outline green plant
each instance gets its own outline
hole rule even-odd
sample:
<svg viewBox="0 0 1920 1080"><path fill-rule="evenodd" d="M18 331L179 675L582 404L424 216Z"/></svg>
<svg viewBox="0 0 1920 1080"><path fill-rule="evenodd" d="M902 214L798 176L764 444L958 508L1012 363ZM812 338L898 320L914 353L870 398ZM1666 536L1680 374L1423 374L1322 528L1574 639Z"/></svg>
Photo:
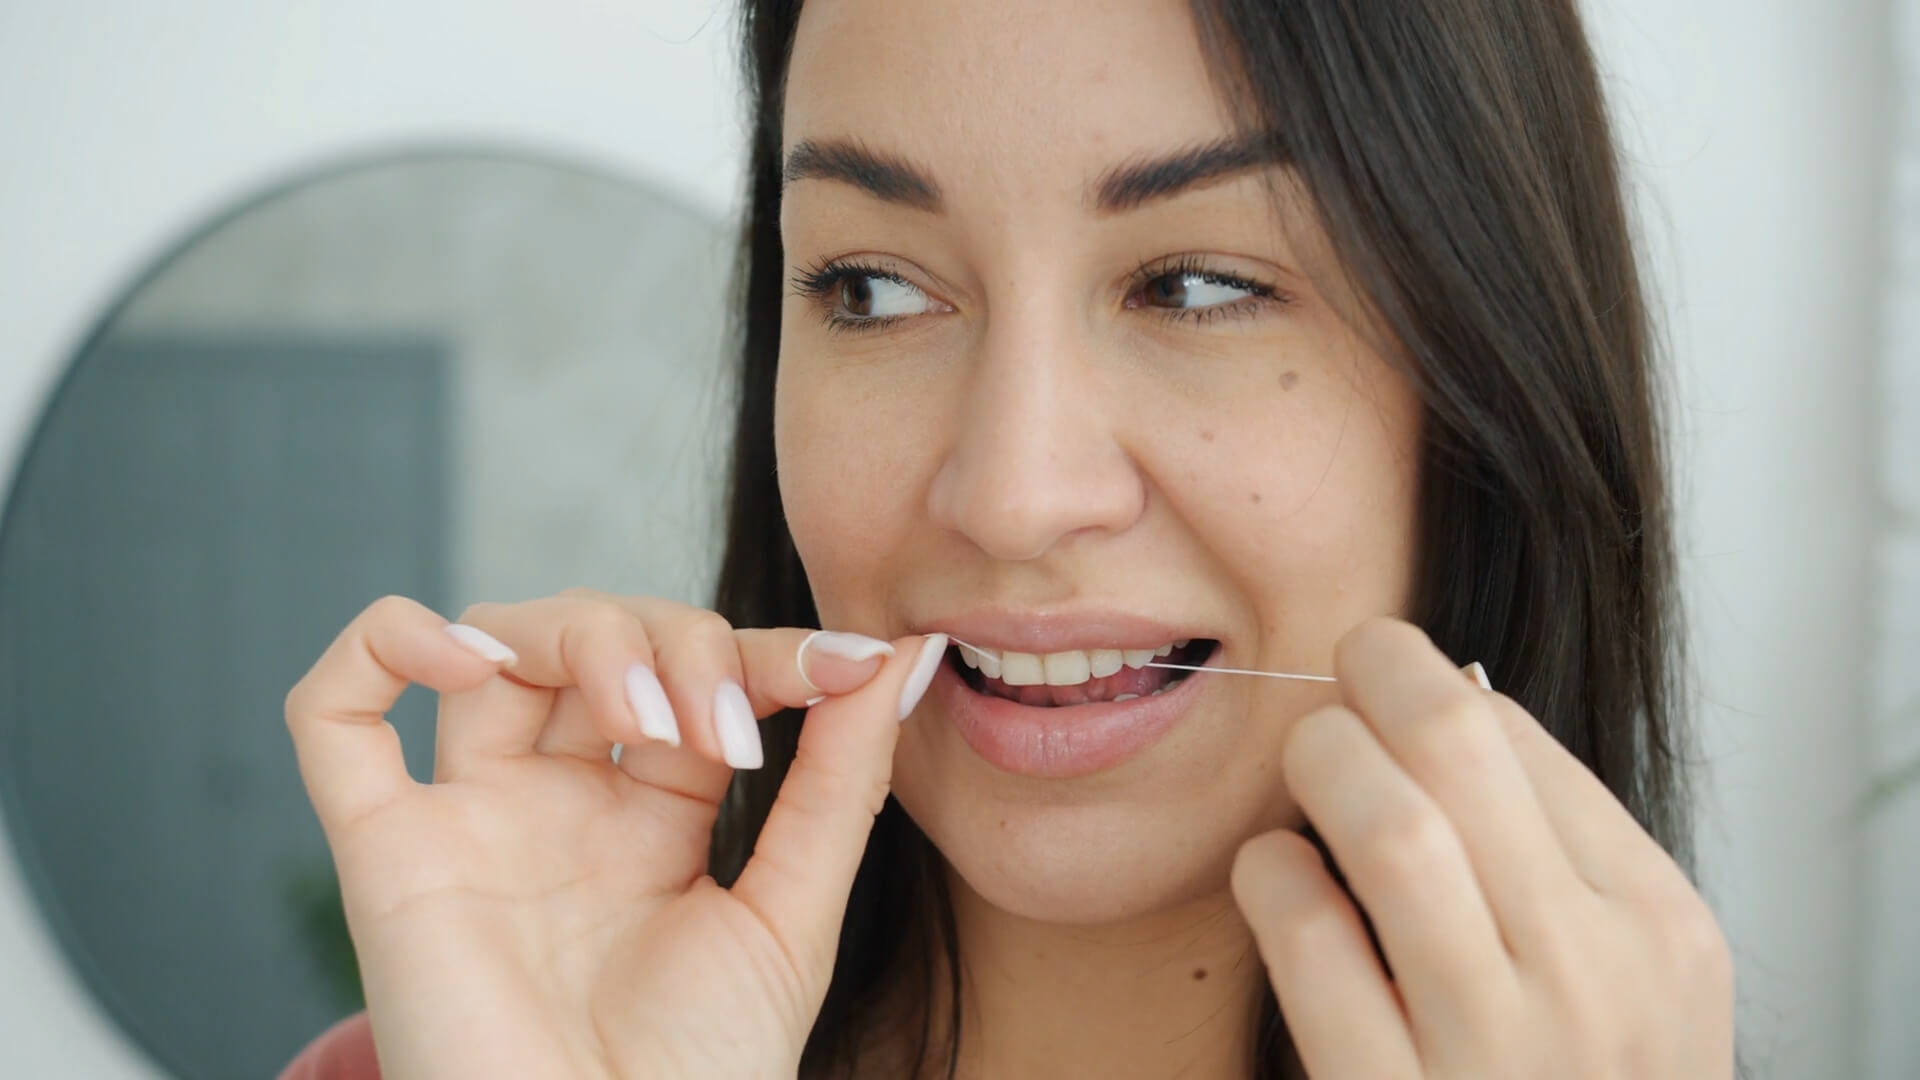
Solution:
<svg viewBox="0 0 1920 1080"><path fill-rule="evenodd" d="M1920 784L1920 754L1905 763L1878 777L1870 787L1863 799L1863 810L1868 814L1876 813L1912 788ZM1915 702L1900 718L1905 722L1920 722L1920 702Z"/></svg>
<svg viewBox="0 0 1920 1080"><path fill-rule="evenodd" d="M346 921L337 878L330 862L296 871L289 878L285 895L302 940L329 992L343 1012L364 1009L364 998L355 953Z"/></svg>

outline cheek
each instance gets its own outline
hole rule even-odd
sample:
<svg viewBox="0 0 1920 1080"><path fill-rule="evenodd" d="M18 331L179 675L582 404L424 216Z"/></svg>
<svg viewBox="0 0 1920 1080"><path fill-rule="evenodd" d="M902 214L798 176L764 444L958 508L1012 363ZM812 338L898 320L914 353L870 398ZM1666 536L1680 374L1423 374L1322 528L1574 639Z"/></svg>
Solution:
<svg viewBox="0 0 1920 1080"><path fill-rule="evenodd" d="M919 469L911 465L918 455L915 427L897 401L889 405L884 393L806 357L783 357L775 395L774 435L778 481L788 526L813 590L820 615L827 624L857 628L869 623L862 613L874 605L887 559L908 544L916 516Z"/></svg>
<svg viewBox="0 0 1920 1080"><path fill-rule="evenodd" d="M1250 386L1242 393L1215 397L1222 405L1161 429L1162 456L1176 476L1163 483L1176 509L1214 554L1235 591L1246 597L1260 624L1263 654L1329 659L1333 644L1347 629L1370 616L1405 611L1412 573L1421 409L1410 384L1378 359L1366 357L1349 371L1281 372L1264 396Z"/></svg>

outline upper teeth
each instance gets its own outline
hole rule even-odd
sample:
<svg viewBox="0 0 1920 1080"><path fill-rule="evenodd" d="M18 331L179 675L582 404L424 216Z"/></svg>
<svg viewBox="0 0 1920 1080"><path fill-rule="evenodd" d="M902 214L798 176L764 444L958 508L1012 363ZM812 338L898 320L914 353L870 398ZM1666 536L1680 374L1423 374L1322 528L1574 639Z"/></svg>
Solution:
<svg viewBox="0 0 1920 1080"><path fill-rule="evenodd" d="M1012 686L1041 685L1069 686L1117 674L1122 667L1139 668L1190 643L1187 639L1152 649L1069 651L1044 654L985 650L963 647L958 650L964 662L987 677L999 679Z"/></svg>

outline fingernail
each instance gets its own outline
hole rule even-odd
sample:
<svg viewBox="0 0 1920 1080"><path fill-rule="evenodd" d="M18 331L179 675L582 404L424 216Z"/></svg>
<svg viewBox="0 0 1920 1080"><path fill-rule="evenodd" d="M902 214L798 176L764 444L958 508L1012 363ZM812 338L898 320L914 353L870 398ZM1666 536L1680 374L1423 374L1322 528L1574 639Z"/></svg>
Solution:
<svg viewBox="0 0 1920 1080"><path fill-rule="evenodd" d="M743 689L735 682L728 680L721 682L715 693L713 711L715 731L726 763L736 769L757 769L763 764L763 751L756 719Z"/></svg>
<svg viewBox="0 0 1920 1080"><path fill-rule="evenodd" d="M857 667L837 671L821 670L819 675L837 686L850 683L854 686L861 685L878 671L879 665L871 662L894 654L894 647L889 643L860 634L819 630L812 633L802 642L796 656L796 664L801 678L808 687L817 693L825 693L824 689L808 669L810 664L820 664L820 660L841 661ZM869 665L871 669L861 673L856 665Z"/></svg>
<svg viewBox="0 0 1920 1080"><path fill-rule="evenodd" d="M903 686L900 700L899 717L903 721L914 711L929 687L943 659L949 640L948 635L936 633L926 637L911 673Z"/></svg>
<svg viewBox="0 0 1920 1080"><path fill-rule="evenodd" d="M681 745L681 738L676 718L662 686L654 672L646 664L635 664L628 669L625 678L625 692L629 706L636 718L642 735L675 746Z"/></svg>
<svg viewBox="0 0 1920 1080"><path fill-rule="evenodd" d="M518 659L517 654L510 648L482 630L466 624L449 623L444 630L462 646L491 663L509 665L516 663Z"/></svg>
<svg viewBox="0 0 1920 1080"><path fill-rule="evenodd" d="M1482 690L1491 691L1493 687L1484 667L1480 662L1476 661L1471 663L1462 669Z"/></svg>

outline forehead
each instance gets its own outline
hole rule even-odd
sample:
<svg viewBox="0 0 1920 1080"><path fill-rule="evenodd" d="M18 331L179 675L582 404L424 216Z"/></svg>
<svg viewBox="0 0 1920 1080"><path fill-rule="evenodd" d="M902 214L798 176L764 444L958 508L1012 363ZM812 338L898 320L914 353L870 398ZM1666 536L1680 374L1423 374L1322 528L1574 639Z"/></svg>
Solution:
<svg viewBox="0 0 1920 1080"><path fill-rule="evenodd" d="M1184 0L807 0L797 29L784 104L784 143L849 137L923 162L943 177L983 170L1002 184L1053 173L1071 174L1076 185L1120 159L1221 138L1232 132L1231 120L1218 97Z"/></svg>

